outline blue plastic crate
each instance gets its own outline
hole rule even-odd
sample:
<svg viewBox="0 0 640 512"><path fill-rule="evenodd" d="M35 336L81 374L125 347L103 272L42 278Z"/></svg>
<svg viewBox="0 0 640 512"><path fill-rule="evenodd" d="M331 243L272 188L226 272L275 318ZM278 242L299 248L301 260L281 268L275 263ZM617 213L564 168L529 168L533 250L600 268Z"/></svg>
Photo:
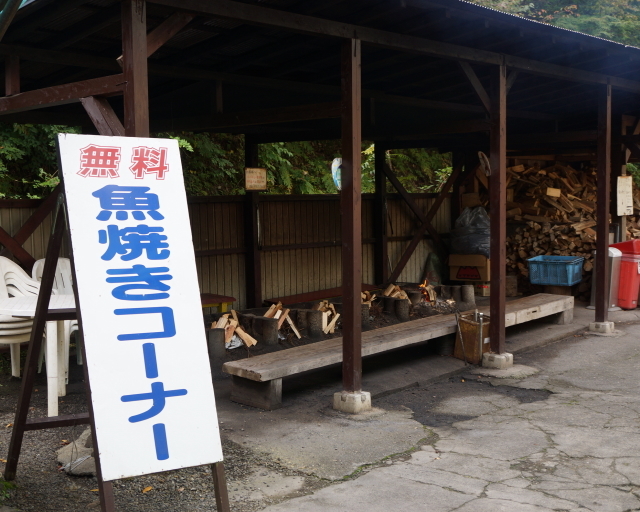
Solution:
<svg viewBox="0 0 640 512"><path fill-rule="evenodd" d="M582 278L583 257L563 256L550 256L542 255L528 259L529 269L529 276L531 284L548 285L570 286L580 282Z"/></svg>

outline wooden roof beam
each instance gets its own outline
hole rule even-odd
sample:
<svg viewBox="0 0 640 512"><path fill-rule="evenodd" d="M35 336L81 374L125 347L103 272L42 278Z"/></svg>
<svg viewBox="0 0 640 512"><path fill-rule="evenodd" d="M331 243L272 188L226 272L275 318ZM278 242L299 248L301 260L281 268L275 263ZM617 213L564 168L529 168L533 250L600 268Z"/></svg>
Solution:
<svg viewBox="0 0 640 512"><path fill-rule="evenodd" d="M266 124L337 118L341 117L341 101L316 104L285 107L211 115L165 120L158 120L154 122L154 131L174 130L176 125L183 126L195 131L216 130Z"/></svg>
<svg viewBox="0 0 640 512"><path fill-rule="evenodd" d="M271 26L309 34L349 39L356 38L365 43L449 59L497 65L505 65L509 68L564 80L600 84L610 84L616 88L640 93L640 82L589 71L508 55L462 46L381 30L273 9L226 0L219 0L212 2L205 0L151 0L152 2L205 16L229 18L260 26Z"/></svg>
<svg viewBox="0 0 640 512"><path fill-rule="evenodd" d="M220 81L231 84L247 85L299 92L303 91L316 94L329 95L339 95L340 87L285 80L248 76L212 71L206 69L160 64L148 61L149 75L195 80ZM15 55L27 61L50 63L69 66L118 72L120 68L115 59L90 54L35 48L20 45L4 44L0 43L0 55ZM362 97L372 97L385 102L449 111L484 112L484 108L480 106L407 97L407 96L389 94L379 91L364 89ZM540 112L509 111L508 116L517 117L554 120L556 116Z"/></svg>
<svg viewBox="0 0 640 512"><path fill-rule="evenodd" d="M78 102L83 98L89 96L100 96L118 94L122 94L126 83L122 74L93 79L36 90L21 93L8 97L0 97L0 115L15 113L46 107L61 105Z"/></svg>

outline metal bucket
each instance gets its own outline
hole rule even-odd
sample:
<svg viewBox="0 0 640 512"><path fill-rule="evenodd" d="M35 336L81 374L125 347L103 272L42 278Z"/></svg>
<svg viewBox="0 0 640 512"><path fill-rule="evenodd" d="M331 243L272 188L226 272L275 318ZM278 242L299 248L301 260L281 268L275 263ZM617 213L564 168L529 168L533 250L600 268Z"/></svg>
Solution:
<svg viewBox="0 0 640 512"><path fill-rule="evenodd" d="M490 316L475 312L458 316L458 322L459 328L457 331L454 353L454 357L465 361L471 364L481 364L482 360L482 354L490 351L489 334Z"/></svg>

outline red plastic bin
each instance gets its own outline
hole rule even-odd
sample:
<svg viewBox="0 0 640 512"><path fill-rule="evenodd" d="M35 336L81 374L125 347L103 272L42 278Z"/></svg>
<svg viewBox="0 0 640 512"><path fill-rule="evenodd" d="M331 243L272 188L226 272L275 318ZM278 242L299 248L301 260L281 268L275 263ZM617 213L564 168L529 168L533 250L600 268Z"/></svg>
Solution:
<svg viewBox="0 0 640 512"><path fill-rule="evenodd" d="M628 241L609 245L618 249L624 254L629 254L640 255L640 239L636 239Z"/></svg>
<svg viewBox="0 0 640 512"><path fill-rule="evenodd" d="M620 278L618 296L618 306L626 310L635 309L638 305L638 298L640 287L640 255L623 254L621 259L620 268Z"/></svg>
<svg viewBox="0 0 640 512"><path fill-rule="evenodd" d="M618 298L618 306L627 310L637 308L640 289L640 240L636 239L630 241L613 244L610 246L618 249L623 253L620 266L620 276Z"/></svg>

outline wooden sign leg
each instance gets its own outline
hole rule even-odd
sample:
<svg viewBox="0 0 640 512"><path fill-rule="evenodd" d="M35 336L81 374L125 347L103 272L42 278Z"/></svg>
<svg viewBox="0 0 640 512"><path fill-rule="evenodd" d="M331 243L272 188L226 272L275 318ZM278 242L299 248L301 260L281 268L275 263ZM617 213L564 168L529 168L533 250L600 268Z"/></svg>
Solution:
<svg viewBox="0 0 640 512"><path fill-rule="evenodd" d="M224 466L223 462L220 462L212 464L212 470L216 503L217 511L220 512L230 512L230 509L228 493L226 482Z"/></svg>
<svg viewBox="0 0 640 512"><path fill-rule="evenodd" d="M27 355L12 433L4 476L7 481L15 479L18 461L24 434L27 426L27 419L34 382L37 371L38 359L42 343L50 299L53 287L55 271L65 229L65 222L64 215L58 214L55 220L55 228L47 248L47 253L33 325ZM55 392L57 400L57 388Z"/></svg>

